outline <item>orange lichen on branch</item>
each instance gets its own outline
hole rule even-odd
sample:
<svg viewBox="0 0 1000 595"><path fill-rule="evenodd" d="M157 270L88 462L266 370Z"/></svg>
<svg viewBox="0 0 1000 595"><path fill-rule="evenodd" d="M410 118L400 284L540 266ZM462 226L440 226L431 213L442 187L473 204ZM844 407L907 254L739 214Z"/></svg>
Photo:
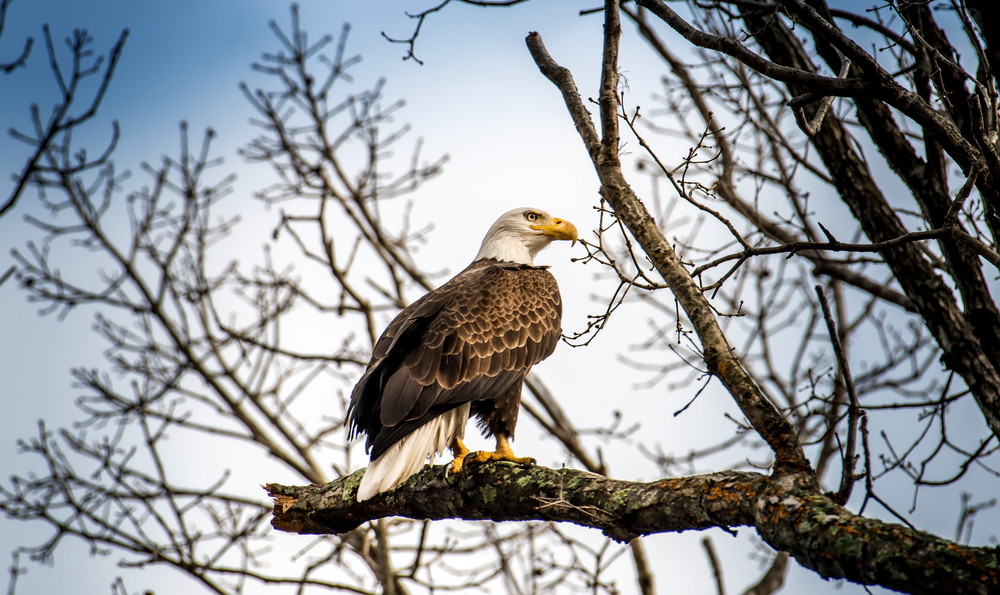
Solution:
<svg viewBox="0 0 1000 595"><path fill-rule="evenodd" d="M706 484L706 492L709 497L714 500L720 500L731 505L738 505L746 500L746 498L752 498L755 491L751 485L747 484L741 484L722 486L715 484Z"/></svg>

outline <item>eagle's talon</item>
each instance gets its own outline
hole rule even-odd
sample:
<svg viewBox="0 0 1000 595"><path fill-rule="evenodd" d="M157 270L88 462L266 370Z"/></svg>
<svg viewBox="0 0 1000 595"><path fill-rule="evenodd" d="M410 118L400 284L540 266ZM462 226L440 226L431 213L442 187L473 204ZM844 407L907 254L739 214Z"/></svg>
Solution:
<svg viewBox="0 0 1000 595"><path fill-rule="evenodd" d="M470 452L459 437L455 437L450 447L454 457L452 461L445 466L445 476L446 480L452 474L458 475L464 467L465 461Z"/></svg>
<svg viewBox="0 0 1000 595"><path fill-rule="evenodd" d="M492 460L491 456L493 453L486 451L473 451L475 452L470 452L463 457L462 464L464 466L479 464Z"/></svg>

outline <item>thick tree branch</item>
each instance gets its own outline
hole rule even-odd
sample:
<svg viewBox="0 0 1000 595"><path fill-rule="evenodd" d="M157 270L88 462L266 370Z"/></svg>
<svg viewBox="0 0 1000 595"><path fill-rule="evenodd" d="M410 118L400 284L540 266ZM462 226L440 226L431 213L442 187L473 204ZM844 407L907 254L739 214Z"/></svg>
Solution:
<svg viewBox="0 0 1000 595"><path fill-rule="evenodd" d="M732 471L644 483L614 480L584 471L496 463L474 467L446 479L441 466L427 468L395 489L358 504L354 498L363 470L326 485L294 486L271 484L264 487L275 501L272 525L279 530L302 534L345 533L369 521L394 515L417 519L452 519L505 521L532 520L567 522L598 529L616 540L626 541L638 535L719 527L752 526L771 547L791 553L800 563L828 578L843 578L863 584L875 584L912 593L991 593L1000 588L1000 562L996 548L964 547L920 531L854 515L822 494L811 475L794 473L778 476Z"/></svg>
<svg viewBox="0 0 1000 595"><path fill-rule="evenodd" d="M569 71L559 66L548 53L539 35L533 31L526 40L530 52L541 72L558 87L576 126L593 161L602 184L602 193L620 220L624 223L677 298L701 340L704 359L711 373L721 380L755 429L775 452L777 467L797 471L810 469L794 429L764 396L734 355L715 317L714 311L696 283L682 264L661 230L626 182L618 159L617 44L620 31L617 2L610 0L605 8L605 48L600 100L601 106L602 137L598 137Z"/></svg>
<svg viewBox="0 0 1000 595"><path fill-rule="evenodd" d="M428 467L393 490L360 503L355 500L363 470L325 485L291 486L269 484L264 488L276 499L272 524L278 530L303 534L345 533L371 520L392 516L437 520L452 518L501 521L518 520L542 520L572 523L601 530L610 537L623 542L645 534L754 524L754 513L751 496L758 492L765 475L745 472L730 472L644 483L621 481L584 471L499 463L476 466L446 478L444 466Z"/></svg>

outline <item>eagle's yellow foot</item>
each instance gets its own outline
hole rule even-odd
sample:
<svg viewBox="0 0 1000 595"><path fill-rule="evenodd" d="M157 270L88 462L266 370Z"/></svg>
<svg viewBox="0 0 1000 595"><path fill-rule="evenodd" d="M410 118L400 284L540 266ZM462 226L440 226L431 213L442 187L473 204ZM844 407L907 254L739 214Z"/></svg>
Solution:
<svg viewBox="0 0 1000 595"><path fill-rule="evenodd" d="M522 465L536 465L537 461L533 458L529 457L516 457L511 449L506 436L501 435L497 435L497 447L495 452L485 451L477 451L473 453L468 453L465 457L463 465L484 463L494 461L506 461L516 463Z"/></svg>
<svg viewBox="0 0 1000 595"><path fill-rule="evenodd" d="M450 446L454 457L452 461L445 467L445 476L446 478L452 474L457 474L462 471L465 458L470 454L470 450L465 446L461 439L456 437Z"/></svg>
<svg viewBox="0 0 1000 595"><path fill-rule="evenodd" d="M464 465L468 465L484 463L494 461L506 461L524 465L536 465L537 461L533 458L529 457L515 457L512 452L507 453L484 451L477 451L471 453L465 457Z"/></svg>

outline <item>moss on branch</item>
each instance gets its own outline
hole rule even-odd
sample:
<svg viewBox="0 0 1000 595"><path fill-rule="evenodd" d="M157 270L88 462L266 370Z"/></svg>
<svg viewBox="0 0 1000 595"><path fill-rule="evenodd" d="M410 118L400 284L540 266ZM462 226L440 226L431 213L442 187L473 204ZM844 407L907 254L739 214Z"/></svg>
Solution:
<svg viewBox="0 0 1000 595"><path fill-rule="evenodd" d="M426 468L393 490L360 503L354 500L363 470L329 484L293 487L270 484L264 487L276 500L273 526L280 530L298 533L343 533L371 520L391 516L427 519L456 518L493 521L540 520L567 522L600 529L617 541L627 541L644 534L721 526L739 526L753 523L754 510L740 503L748 502L765 476L752 473L730 472L645 483L615 480L584 471L568 469L556 470L538 466L524 467L508 463L497 463L477 466L445 479L443 467Z"/></svg>
<svg viewBox="0 0 1000 595"><path fill-rule="evenodd" d="M444 477L444 467L428 467L396 488L359 504L355 497L363 470L325 485L293 486L266 484L267 493L275 499L273 525L278 530L303 534L345 533L369 521L390 516L435 520L450 519L508 521L532 520L566 522L597 529L617 541L628 541L640 535L721 527L752 526L772 548L790 553L801 564L828 578L843 578L863 584L876 584L909 593L1000 593L1000 559L996 548L968 547L898 525L855 515L823 495L809 474L764 474L732 471L642 483L611 479L585 471L493 463L469 468L458 476Z"/></svg>

